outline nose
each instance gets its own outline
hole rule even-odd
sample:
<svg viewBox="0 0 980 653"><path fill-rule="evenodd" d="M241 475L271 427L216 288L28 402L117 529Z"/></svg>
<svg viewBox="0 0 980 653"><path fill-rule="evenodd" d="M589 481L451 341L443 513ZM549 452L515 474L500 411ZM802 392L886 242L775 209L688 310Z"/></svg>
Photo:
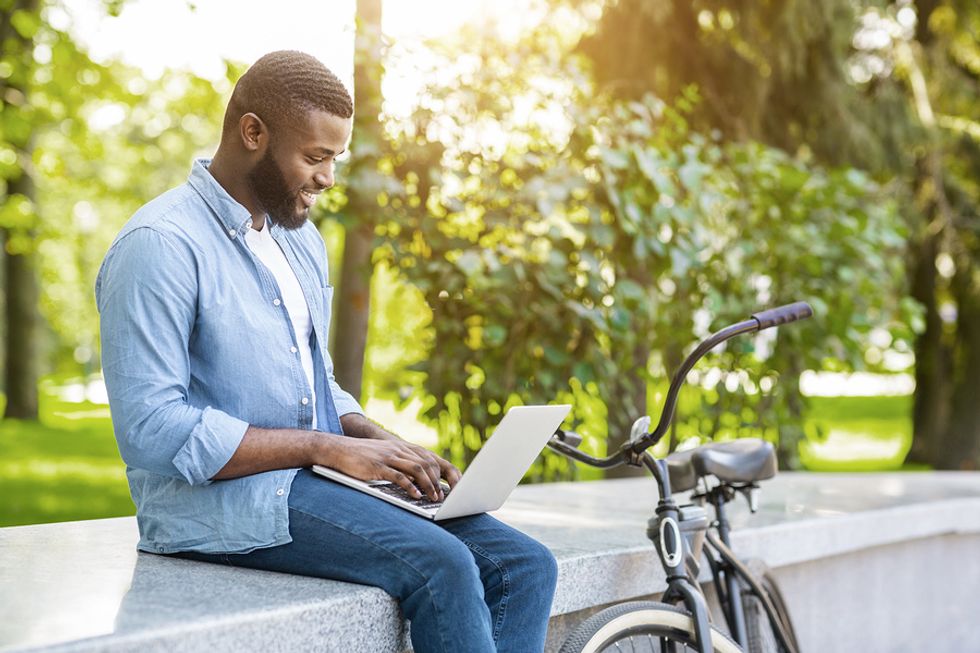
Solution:
<svg viewBox="0 0 980 653"><path fill-rule="evenodd" d="M335 182L334 172L332 166L330 166L325 169L318 171L314 176L314 180L316 184L325 189L332 188Z"/></svg>

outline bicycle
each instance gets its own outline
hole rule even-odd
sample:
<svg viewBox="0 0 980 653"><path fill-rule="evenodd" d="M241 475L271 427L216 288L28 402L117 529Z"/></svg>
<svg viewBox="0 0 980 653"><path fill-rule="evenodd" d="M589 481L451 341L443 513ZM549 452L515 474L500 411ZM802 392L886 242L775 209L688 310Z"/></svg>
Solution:
<svg viewBox="0 0 980 653"><path fill-rule="evenodd" d="M799 647L787 607L772 576L763 570L756 572L732 552L726 505L741 494L748 500L751 512L756 512L759 482L776 475L775 448L759 438L708 444L658 460L647 451L664 437L673 418L678 393L692 367L709 351L729 339L813 316L812 308L803 301L752 314L749 319L724 328L702 341L673 375L657 427L649 432L650 417L644 416L634 422L628 442L607 458L596 458L577 449L583 439L575 433L559 429L548 443L548 447L574 460L605 469L625 464L649 469L658 485L660 498L654 516L648 521L647 534L654 544L667 578L667 588L659 602L633 601L606 608L584 621L564 640L560 653L600 653L606 651L627 651L623 644L630 643L630 651L687 651L731 653L799 653ZM702 554L707 559L729 635L712 625L705 595L697 582ZM673 492L693 490L692 503L680 507L674 502ZM715 518L709 524L705 504L712 506Z"/></svg>

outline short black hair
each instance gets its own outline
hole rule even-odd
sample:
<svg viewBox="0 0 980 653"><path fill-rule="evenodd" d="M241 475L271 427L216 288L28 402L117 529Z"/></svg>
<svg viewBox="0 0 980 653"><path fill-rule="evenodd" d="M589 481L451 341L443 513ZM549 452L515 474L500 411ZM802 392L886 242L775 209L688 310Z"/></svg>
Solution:
<svg viewBox="0 0 980 653"><path fill-rule="evenodd" d="M254 63L237 82L226 110L223 126L224 133L236 128L242 115L249 112L255 113L273 133L285 124L301 120L310 110L321 110L342 118L350 118L353 114L353 103L349 93L337 76L318 60L310 55L296 51L284 50L266 54Z"/></svg>

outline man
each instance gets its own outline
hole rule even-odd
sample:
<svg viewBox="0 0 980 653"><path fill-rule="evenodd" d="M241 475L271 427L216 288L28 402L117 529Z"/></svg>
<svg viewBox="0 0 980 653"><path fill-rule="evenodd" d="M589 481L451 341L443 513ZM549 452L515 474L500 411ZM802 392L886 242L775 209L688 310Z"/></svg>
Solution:
<svg viewBox="0 0 980 653"><path fill-rule="evenodd" d="M318 463L363 479L390 479L417 497L442 498L440 477L453 486L461 474L450 463L418 446L403 441L365 418L359 404L335 383L326 345L332 296L324 243L307 216L319 193L334 185L334 161L346 148L352 127L352 101L340 81L316 59L298 52L276 52L260 58L238 82L226 110L220 146L212 161L196 160L187 183L149 202L124 226L107 253L96 282L104 372L116 434L137 509L141 550L256 568L323 577L379 586L397 598L410 624L415 651L541 651L556 579L555 559L543 546L485 514L435 523L313 474L306 468Z"/></svg>

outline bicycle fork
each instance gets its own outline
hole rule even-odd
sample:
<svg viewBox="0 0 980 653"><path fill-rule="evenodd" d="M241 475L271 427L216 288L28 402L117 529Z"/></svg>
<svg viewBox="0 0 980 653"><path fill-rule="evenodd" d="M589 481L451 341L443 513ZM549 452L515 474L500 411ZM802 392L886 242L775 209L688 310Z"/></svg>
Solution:
<svg viewBox="0 0 980 653"><path fill-rule="evenodd" d="M710 631L710 619L706 601L696 581L689 578L685 564L688 554L679 523L679 510L670 493L669 482L663 482L667 477L666 462L646 456L644 462L660 483L661 495L655 514L648 522L647 536L654 543L666 574L668 587L662 598L665 603L672 604L682 601L692 616L698 650L702 653L713 653Z"/></svg>

